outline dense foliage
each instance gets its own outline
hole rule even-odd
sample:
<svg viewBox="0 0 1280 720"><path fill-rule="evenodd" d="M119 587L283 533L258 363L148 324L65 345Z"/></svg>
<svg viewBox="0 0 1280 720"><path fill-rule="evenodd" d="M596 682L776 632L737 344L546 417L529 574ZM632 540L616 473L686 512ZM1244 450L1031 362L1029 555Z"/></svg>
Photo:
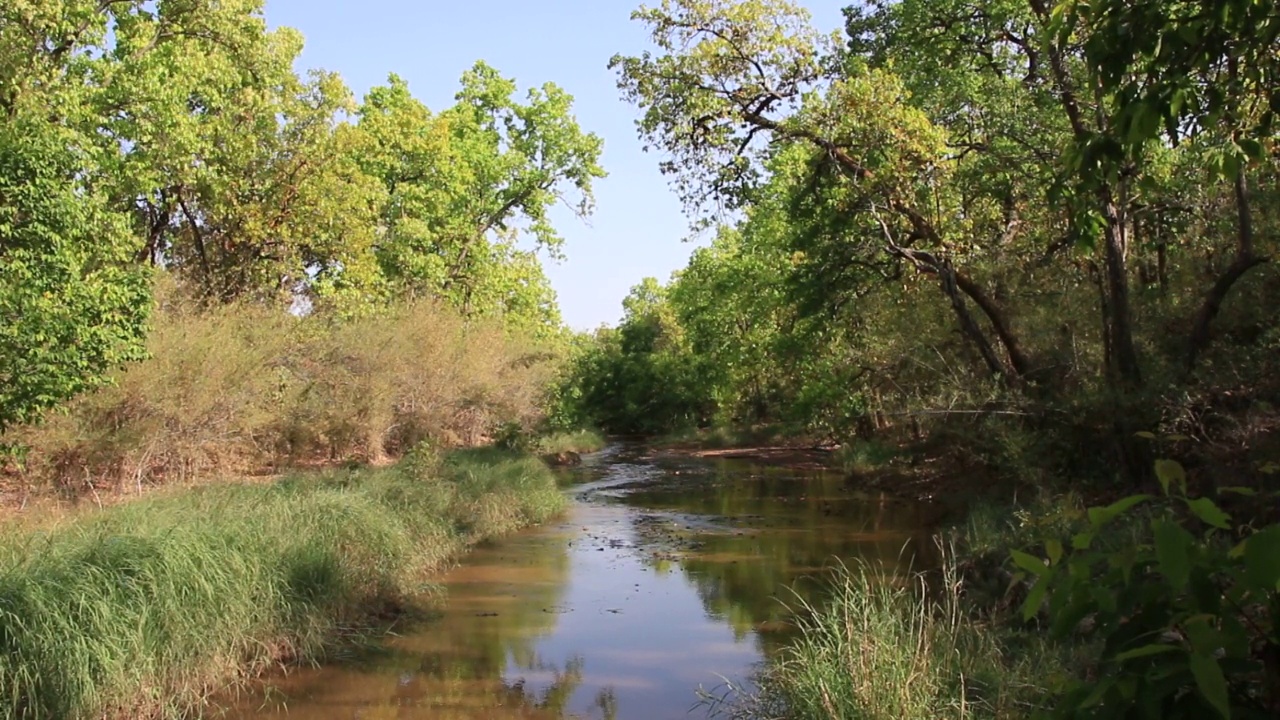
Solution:
<svg viewBox="0 0 1280 720"><path fill-rule="evenodd" d="M208 306L237 299L349 318L380 311L408 298L442 298L469 316L501 318L509 324L551 336L561 329L554 296L542 271L538 250L558 258L561 241L546 211L562 198L584 217L593 210L592 182L601 176L601 139L580 129L572 114L572 98L550 83L519 97L515 83L482 62L464 73L454 106L432 113L394 75L358 102L334 73L293 69L303 45L291 28L267 29L261 0L173 2L74 0L18 0L0 8L0 379L0 427L35 419L50 406L98 383L113 365L139 355L147 330L149 268L160 268Z"/></svg>
<svg viewBox="0 0 1280 720"><path fill-rule="evenodd" d="M1141 517L1137 510L1154 502L1150 495L1131 495L1108 506L1089 509L1085 526L1069 538L1051 537L1044 544L1046 559L1015 551L1014 560L1036 582L1023 605L1024 616L1031 620L1046 606L1051 630L1058 638L1080 633L1097 637L1104 674L1087 680L1072 678L1063 683L1052 717L1073 718L1268 718L1280 710L1280 633L1275 622L1280 610L1280 524L1258 529L1237 526L1213 498L1189 496L1185 470L1175 461L1160 460L1155 467L1164 494L1175 502ZM1095 543L1108 524L1127 521L1139 529L1139 543L1099 548ZM1258 495L1250 488L1225 487L1222 494Z"/></svg>
<svg viewBox="0 0 1280 720"><path fill-rule="evenodd" d="M1228 2L1218 14L1200 11L1215 3L1095 3L971 0L874 2L849 8L843 37L816 32L803 9L785 0L667 0L633 15L652 32L654 51L613 60L623 95L640 109L639 134L655 151L696 221L714 236L664 287L651 280L636 288L619 329L600 331L580 355L565 410L618 429L656 431L709 423L780 423L837 439L959 415L1013 418L1030 428L1114 447L1107 461L1140 476L1151 463L1135 431L1160 426L1203 434L1204 414L1230 396L1234 402L1273 399L1278 327L1266 302L1279 282L1267 263L1280 216L1276 187L1274 15L1270 2Z"/></svg>

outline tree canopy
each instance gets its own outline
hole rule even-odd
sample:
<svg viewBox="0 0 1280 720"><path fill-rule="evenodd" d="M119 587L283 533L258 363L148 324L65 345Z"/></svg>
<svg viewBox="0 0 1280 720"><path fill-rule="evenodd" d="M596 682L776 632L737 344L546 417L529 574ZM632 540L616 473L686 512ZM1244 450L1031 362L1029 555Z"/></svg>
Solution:
<svg viewBox="0 0 1280 720"><path fill-rule="evenodd" d="M43 409L99 381L111 366L136 355L145 331L151 269L177 277L183 290L207 305L246 300L345 316L372 312L409 298L437 298L470 315L493 316L545 334L562 331L555 296L541 269L542 258L560 259L563 241L548 212L563 201L581 218L593 212L592 182L602 176L600 138L579 128L568 93L549 82L518 96L516 83L481 61L463 74L454 106L431 112L394 76L358 103L337 73L294 70L304 41L289 28L268 29L261 0L150 2L143 0L20 0L0 8L0 157L4 164L0 209L4 306L0 371L7 380L0 425L32 419Z"/></svg>

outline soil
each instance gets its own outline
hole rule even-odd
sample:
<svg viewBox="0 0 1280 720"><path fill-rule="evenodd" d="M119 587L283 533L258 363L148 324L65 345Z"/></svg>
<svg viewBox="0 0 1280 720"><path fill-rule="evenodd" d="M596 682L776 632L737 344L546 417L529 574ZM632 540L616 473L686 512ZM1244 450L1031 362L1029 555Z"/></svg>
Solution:
<svg viewBox="0 0 1280 720"><path fill-rule="evenodd" d="M834 460L834 448L822 448L782 445L775 446L754 446L733 448L705 449L693 447L673 447L654 451L653 456L660 457L664 455L675 456L745 460L756 464L786 467L807 470L822 470L839 469Z"/></svg>

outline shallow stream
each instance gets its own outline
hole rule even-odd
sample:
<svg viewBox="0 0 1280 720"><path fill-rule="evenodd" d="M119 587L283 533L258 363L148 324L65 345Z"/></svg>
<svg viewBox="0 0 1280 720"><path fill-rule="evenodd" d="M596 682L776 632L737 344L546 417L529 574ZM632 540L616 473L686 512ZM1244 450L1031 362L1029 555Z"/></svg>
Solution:
<svg viewBox="0 0 1280 720"><path fill-rule="evenodd" d="M925 530L936 509L858 492L854 483L835 473L755 465L747 461L649 457L641 446L615 445L564 472L563 483L573 502L564 519L477 549L441 580L448 598L439 617L390 637L383 650L356 661L296 671L241 699L225 716L239 720L298 718L325 720L467 720L546 719L659 720L706 717L699 691L721 696L727 680L750 690L752 674L794 634L793 611L803 602L822 604L825 581L835 563L928 564L932 549Z"/></svg>

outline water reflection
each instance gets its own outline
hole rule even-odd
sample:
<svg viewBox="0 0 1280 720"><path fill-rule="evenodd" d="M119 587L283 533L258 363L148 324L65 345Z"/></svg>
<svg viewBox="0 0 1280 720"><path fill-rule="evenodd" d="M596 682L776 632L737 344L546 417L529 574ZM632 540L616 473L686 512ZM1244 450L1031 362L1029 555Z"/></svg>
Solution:
<svg viewBox="0 0 1280 720"><path fill-rule="evenodd" d="M912 540L923 521L920 508L859 495L839 476L761 468L738 462L653 462L624 447L595 456L565 479L577 498L567 519L476 551L443 579L449 599L441 617L390 641L385 652L360 662L302 671L274 683L270 692L243 700L228 715L242 720L292 717L328 719L421 718L580 718L656 720L686 717L697 702L696 689L746 677L787 638L795 599L821 603L821 579L833 562L860 559L879 563L928 562L927 543Z"/></svg>
<svg viewBox="0 0 1280 720"><path fill-rule="evenodd" d="M860 493L849 480L837 474L757 467L741 461L724 460L703 467L676 465L662 479L618 497L621 502L638 509L670 512L673 520L653 522L653 515L636 514L636 521L647 533L660 543L664 524L670 527L665 537L683 551L674 554L653 552L649 560L656 568L677 567L692 581L710 616L729 624L740 638L754 633L766 655L789 638L794 610L804 604L820 607L828 596L826 580L837 564L862 563L898 570L925 569L936 563L938 551L924 531L938 510L920 504ZM691 528L681 528L682 515L719 521L719 529L691 522Z"/></svg>

